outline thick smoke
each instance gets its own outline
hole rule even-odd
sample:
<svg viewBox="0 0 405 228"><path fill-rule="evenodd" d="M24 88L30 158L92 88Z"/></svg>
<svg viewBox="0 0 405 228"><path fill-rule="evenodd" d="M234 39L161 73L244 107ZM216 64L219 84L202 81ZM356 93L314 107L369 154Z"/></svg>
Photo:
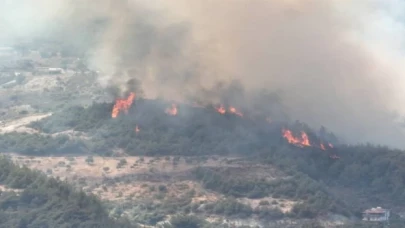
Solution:
<svg viewBox="0 0 405 228"><path fill-rule="evenodd" d="M97 0L76 1L60 0L58 6L59 14L55 14L51 4L40 9L41 13L47 12L56 34L86 47L89 67L100 72L100 82L107 87L118 88L117 92L124 93L128 88L128 81L135 78L136 88L140 85L146 97L161 97L172 100L187 100L194 97L203 102L228 102L251 109L260 105L257 99L252 100L253 94L264 89L276 92L292 118L304 121L315 127L323 125L338 133L350 142L367 141L405 148L404 134L395 120L405 112L401 106L405 101L402 91L405 87L402 48L405 31L400 17L405 8L399 0L344 1L334 0L250 0L193 0L137 0L119 1ZM262 106L268 105L264 99ZM56 20L60 27L54 26Z"/></svg>

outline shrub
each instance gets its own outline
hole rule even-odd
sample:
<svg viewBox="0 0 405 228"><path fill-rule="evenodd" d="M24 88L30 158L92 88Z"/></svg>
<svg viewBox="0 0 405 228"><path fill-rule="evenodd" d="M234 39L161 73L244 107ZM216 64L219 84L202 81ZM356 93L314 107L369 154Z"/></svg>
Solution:
<svg viewBox="0 0 405 228"><path fill-rule="evenodd" d="M170 222L173 227L176 228L199 228L203 226L204 225L204 221L201 219L195 216L189 215L179 215L171 218Z"/></svg>
<svg viewBox="0 0 405 228"><path fill-rule="evenodd" d="M259 203L260 206L266 206L270 205L269 201L265 200L261 200Z"/></svg>

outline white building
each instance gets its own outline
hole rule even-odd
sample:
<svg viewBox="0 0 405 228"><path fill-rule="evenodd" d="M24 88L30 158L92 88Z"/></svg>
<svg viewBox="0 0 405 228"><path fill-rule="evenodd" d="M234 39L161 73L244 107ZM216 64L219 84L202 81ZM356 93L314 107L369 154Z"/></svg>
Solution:
<svg viewBox="0 0 405 228"><path fill-rule="evenodd" d="M61 68L54 68L40 67L36 67L36 70L42 73L53 74L63 74L66 72Z"/></svg>
<svg viewBox="0 0 405 228"><path fill-rule="evenodd" d="M390 214L390 210L381 208L382 207L375 207L377 208L372 208L364 211L363 214L363 220L366 221L377 221L379 222L384 221L388 221L389 219Z"/></svg>
<svg viewBox="0 0 405 228"><path fill-rule="evenodd" d="M64 73L64 70L61 68L49 68L48 71L49 74L60 74Z"/></svg>

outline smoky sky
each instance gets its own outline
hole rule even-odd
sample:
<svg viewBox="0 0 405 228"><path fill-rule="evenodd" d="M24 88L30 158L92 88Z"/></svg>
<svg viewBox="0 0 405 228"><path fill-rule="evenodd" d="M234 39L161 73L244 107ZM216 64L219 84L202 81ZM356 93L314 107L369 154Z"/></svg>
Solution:
<svg viewBox="0 0 405 228"><path fill-rule="evenodd" d="M397 121L404 113L405 96L402 91L405 87L403 56L405 30L402 15L405 4L398 0L349 0L345 1L331 0L220 0L115 0L88 0L82 1L66 0L52 1L40 0L35 4L22 0L12 1L0 0L8 3L1 11L4 19L0 24L10 35L22 37L46 34L84 50L89 68L100 71L99 82L106 87L114 87L123 93L128 89L128 81L134 78L146 97L162 97L169 100L187 100L191 97L206 102L228 102L251 109L260 106L271 106L267 100L254 98L262 90L276 93L291 118L306 122L315 128L324 125L351 143L369 142L405 148L405 135ZM36 26L30 26L30 19L40 15ZM232 84L233 91L226 90Z"/></svg>

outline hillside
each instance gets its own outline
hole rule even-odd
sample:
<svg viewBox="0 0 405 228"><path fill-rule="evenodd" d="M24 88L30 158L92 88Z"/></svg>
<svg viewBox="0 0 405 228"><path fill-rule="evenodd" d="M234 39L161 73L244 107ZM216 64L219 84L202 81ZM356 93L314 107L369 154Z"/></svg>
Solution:
<svg viewBox="0 0 405 228"><path fill-rule="evenodd" d="M83 192L77 192L65 182L52 178L47 178L41 173L29 170L25 167L20 167L15 165L6 158L0 157L0 184L1 188L0 201L0 227L39 227L84 227L88 228L93 227L133 227L128 224L120 223L109 218L107 213L98 199L92 195L87 195Z"/></svg>
<svg viewBox="0 0 405 228"><path fill-rule="evenodd" d="M223 218L228 218L228 223L244 223L246 219L252 218L252 224L257 219L262 218L271 223L271 218L283 219L283 212L289 213L299 201L280 195L277 199L269 196L243 197L231 198L228 193L212 190L199 175L207 171L220 169L233 172L232 178L256 178L265 177L266 181L276 180L280 178L288 178L288 176L269 166L256 165L250 162L242 162L239 158L221 157L201 158L195 157L122 157L118 158L98 157L29 157L14 155L13 160L19 164L24 164L31 168L40 170L51 176L65 178L71 183L87 192L97 195L103 200L110 202L111 216L118 217L124 216L137 223L153 225L160 221L165 221L172 216L179 213L196 213L200 215L205 215L208 221L222 223ZM230 208L224 211L225 204ZM277 190L277 186L272 186L273 190ZM262 205L265 201L268 205ZM272 215L268 218L264 218L268 215Z"/></svg>
<svg viewBox="0 0 405 228"><path fill-rule="evenodd" d="M134 96L118 97L111 103L111 91L102 88L97 80L97 73L87 70L80 59L60 56L41 57L33 50L18 62L16 66L1 72L0 79L4 84L0 89L1 118L0 151L9 154L14 162L43 172L51 178L66 179L73 189L95 195L100 198L110 217L127 219L134 225L157 226L166 222L200 224L199 226L225 227L232 225L256 227L318 227L338 227L343 223L349 227L360 227L361 212L366 208L380 206L392 209L393 215L392 227L404 211L404 169L405 157L403 151L372 145L347 145L326 129L314 129L302 122L290 121L277 95L268 91L259 91L246 107L237 100L243 98L243 91L236 85L220 88L217 93L223 95L222 103L201 103L196 99L185 103L156 99L145 99L140 92ZM49 74L44 66L58 66L64 65L65 72L60 74ZM11 189L4 184L3 189Z"/></svg>
<svg viewBox="0 0 405 228"><path fill-rule="evenodd" d="M402 42L405 25L402 14L405 4L395 0L355 1L335 1L313 0L308 4L302 1L216 1L196 0L142 1L130 0L34 1L14 0L1 3L0 38L0 228L122 228L405 228L405 151L393 148L405 148L405 111L400 104L405 103L405 89ZM371 208L387 209L391 212L389 221L363 221L363 213Z"/></svg>
<svg viewBox="0 0 405 228"><path fill-rule="evenodd" d="M138 99L125 114L111 118L112 103L94 104L87 108L77 106L55 112L50 116L25 126L41 133L5 133L0 138L3 151L14 151L24 155L41 157L14 157L15 161L43 171L54 176L66 177L76 186L98 195L111 203L110 210L113 216L124 216L136 223L153 225L181 212L201 216L210 222L224 219L246 225L252 218L253 224L272 224L276 221L286 224L291 220L304 222L309 219L319 219L325 223L336 226L341 223L359 219L362 210L377 205L390 208L397 214L402 213L405 197L402 193L405 157L404 152L382 147L367 145L351 146L340 144L335 136L324 129L317 131L299 122L291 124L250 117L246 112L243 116L232 113L221 113L212 106L196 107L183 104L176 106L176 115L164 112L171 104L164 101ZM75 158L66 157L75 154ZM286 133L287 128L291 135Z"/></svg>

